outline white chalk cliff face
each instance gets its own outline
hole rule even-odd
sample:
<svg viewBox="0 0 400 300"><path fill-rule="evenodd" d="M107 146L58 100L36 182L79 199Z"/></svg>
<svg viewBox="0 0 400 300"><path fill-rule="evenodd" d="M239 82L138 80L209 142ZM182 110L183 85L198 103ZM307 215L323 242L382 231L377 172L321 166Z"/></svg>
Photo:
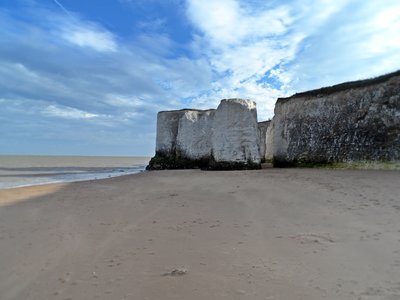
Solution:
<svg viewBox="0 0 400 300"><path fill-rule="evenodd" d="M212 148L211 141L211 129L213 122L215 110L207 110L203 111L199 110L185 110L183 114L180 116L178 129L178 133L176 139L176 149L179 154L194 160L210 157Z"/></svg>
<svg viewBox="0 0 400 300"><path fill-rule="evenodd" d="M179 121L184 112L184 111L180 110L178 111L163 111L158 113L157 118L157 127L156 148L156 152L168 153L175 150L176 146L176 140L178 133Z"/></svg>
<svg viewBox="0 0 400 300"><path fill-rule="evenodd" d="M400 71L370 80L352 82L298 94L288 98L278 99L275 107L272 140L274 166L297 165L304 163L329 163L357 161L400 161Z"/></svg>
<svg viewBox="0 0 400 300"><path fill-rule="evenodd" d="M233 99L222 100L215 114L212 130L211 138L213 155L216 162L250 162L258 164L261 162L259 146L259 141L257 117L256 103L249 100Z"/></svg>
<svg viewBox="0 0 400 300"><path fill-rule="evenodd" d="M153 168L190 168L199 166L209 168L258 168L261 161L259 146L259 138L256 105L254 101L239 99L222 100L217 110L195 110L187 109L175 111L158 112L157 127L156 156L149 165Z"/></svg>

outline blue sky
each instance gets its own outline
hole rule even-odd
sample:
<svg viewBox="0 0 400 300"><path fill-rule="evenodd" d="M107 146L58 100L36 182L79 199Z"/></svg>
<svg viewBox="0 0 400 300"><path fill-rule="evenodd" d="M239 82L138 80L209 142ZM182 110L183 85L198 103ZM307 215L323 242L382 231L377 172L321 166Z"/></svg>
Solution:
<svg viewBox="0 0 400 300"><path fill-rule="evenodd" d="M259 121L272 117L276 98L302 91L347 81L372 77L400 69L400 2L396 0L211 0L1 0L0 5L0 154L37 154L106 155L154 155L156 116L158 111L185 107L204 108L215 108L221 99L236 97L250 98L257 102Z"/></svg>

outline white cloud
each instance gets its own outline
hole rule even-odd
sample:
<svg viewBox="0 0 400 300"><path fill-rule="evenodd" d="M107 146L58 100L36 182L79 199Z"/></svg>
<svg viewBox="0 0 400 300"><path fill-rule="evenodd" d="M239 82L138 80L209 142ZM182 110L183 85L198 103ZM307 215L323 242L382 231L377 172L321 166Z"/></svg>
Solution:
<svg viewBox="0 0 400 300"><path fill-rule="evenodd" d="M43 109L42 113L47 116L57 117L61 118L70 119L91 119L99 117L99 115L97 114L90 113L85 111L70 107L55 105L50 105Z"/></svg>
<svg viewBox="0 0 400 300"><path fill-rule="evenodd" d="M113 106L118 107L126 108L129 107L141 107L144 103L145 102L135 96L122 95L114 94L110 94L106 96L106 98L105 102Z"/></svg>
<svg viewBox="0 0 400 300"><path fill-rule="evenodd" d="M258 82L269 71L278 65L293 58L303 37L300 33L291 33L287 31L295 20L290 13L290 7L286 6L266 7L257 10L247 5L245 1L226 0L210 2L195 0L188 0L188 16L196 27L201 31L201 35L195 37L193 48L201 56L207 59L212 67L216 78L215 82L211 85L212 89L196 98L192 101L193 105L203 105L208 97L212 99L235 97L250 98L257 101L261 119L269 117L272 113L274 103L276 99L271 96L282 95L282 92L278 93L267 86Z"/></svg>
<svg viewBox="0 0 400 300"><path fill-rule="evenodd" d="M400 5L392 7L387 7L377 11L376 15L370 20L364 23L364 30L370 33L370 38L361 45L365 49L364 56L372 56L377 55L388 52L392 50L397 52L400 48L400 38L398 38L400 31Z"/></svg>
<svg viewBox="0 0 400 300"><path fill-rule="evenodd" d="M80 15L70 12L64 8L58 1L57 4L67 15L58 14L46 12L42 13L46 23L50 24L52 29L50 32L55 39L61 39L75 46L91 49L100 52L114 52L118 50L118 44L117 37L103 26L101 24L83 19Z"/></svg>
<svg viewBox="0 0 400 300"><path fill-rule="evenodd" d="M137 117L141 115L145 111L156 111L162 107L162 106L154 102L151 96L145 96L139 97L133 94L131 95L113 93L115 94L109 94L105 95L103 102L106 103L115 108L121 109L123 111L121 115L131 118L134 116Z"/></svg>
<svg viewBox="0 0 400 300"><path fill-rule="evenodd" d="M94 26L78 24L73 25L68 25L61 29L61 34L62 38L71 43L78 46L91 48L97 51L102 52L116 51L118 47L115 39L113 35L109 32L103 29L95 28Z"/></svg>
<svg viewBox="0 0 400 300"><path fill-rule="evenodd" d="M400 2L391 0L369 1L352 0L344 3L340 3L339 8L314 30L308 31L300 25L311 22L306 20L307 15L303 15L294 29L307 35L301 51L287 68L285 73L292 78L290 85L295 92L331 85L351 80L363 79L383 74L400 68L400 44L397 37L400 30Z"/></svg>
<svg viewBox="0 0 400 300"><path fill-rule="evenodd" d="M207 1L197 0L188 0L188 16L192 21L207 37L215 48L223 48L227 46L232 46L239 45L245 42L251 42L251 40L284 33L291 20L287 7L279 7L275 9L267 10L258 13L250 12L240 2L233 0Z"/></svg>

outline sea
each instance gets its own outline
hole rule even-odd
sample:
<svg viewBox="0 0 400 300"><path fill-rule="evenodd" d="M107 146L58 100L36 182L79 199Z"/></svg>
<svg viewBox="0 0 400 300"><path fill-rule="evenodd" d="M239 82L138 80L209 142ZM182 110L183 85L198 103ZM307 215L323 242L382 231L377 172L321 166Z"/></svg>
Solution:
<svg viewBox="0 0 400 300"><path fill-rule="evenodd" d="M59 183L102 179L144 172L146 166L151 157L124 157L102 156L30 156L8 155L0 155L0 189L6 189L26 186L39 185L53 183Z"/></svg>

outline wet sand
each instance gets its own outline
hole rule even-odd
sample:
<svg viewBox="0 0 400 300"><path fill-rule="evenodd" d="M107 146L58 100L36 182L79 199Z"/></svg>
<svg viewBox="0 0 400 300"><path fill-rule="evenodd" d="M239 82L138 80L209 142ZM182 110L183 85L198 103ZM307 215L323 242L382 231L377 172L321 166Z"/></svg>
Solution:
<svg viewBox="0 0 400 300"><path fill-rule="evenodd" d="M367 171L295 169L267 169L258 171L230 172L205 172L197 170L157 171L103 180L13 189L0 191L0 299L192 299L359 299L363 300L380 299L389 300L400 299L400 171Z"/></svg>

